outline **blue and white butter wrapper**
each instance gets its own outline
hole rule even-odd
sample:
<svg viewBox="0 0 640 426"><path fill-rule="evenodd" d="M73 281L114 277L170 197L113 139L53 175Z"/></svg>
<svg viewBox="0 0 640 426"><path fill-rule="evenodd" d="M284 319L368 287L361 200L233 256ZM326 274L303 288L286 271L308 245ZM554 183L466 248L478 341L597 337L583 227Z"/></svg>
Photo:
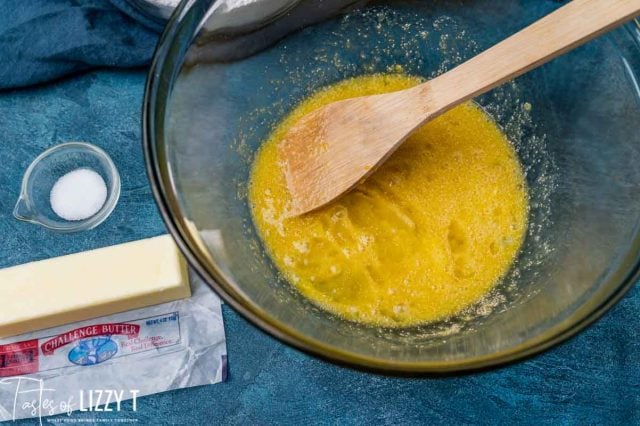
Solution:
<svg viewBox="0 0 640 426"><path fill-rule="evenodd" d="M190 298L53 328L0 340L0 422L29 418L42 420L46 416L90 410L101 405L112 410L119 409L121 401L134 400L134 405L139 397L170 390L217 383L227 379L227 350L220 299L196 274L190 271L192 294ZM111 406L105 405L108 399Z"/></svg>

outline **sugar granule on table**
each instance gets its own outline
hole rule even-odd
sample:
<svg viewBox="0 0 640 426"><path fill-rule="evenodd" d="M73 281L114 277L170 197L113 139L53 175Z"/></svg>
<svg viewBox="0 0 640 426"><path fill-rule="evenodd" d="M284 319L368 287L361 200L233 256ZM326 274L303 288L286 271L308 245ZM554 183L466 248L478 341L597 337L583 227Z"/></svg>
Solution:
<svg viewBox="0 0 640 426"><path fill-rule="evenodd" d="M107 187L103 178L96 171L86 168L79 168L68 173L59 178L54 184L50 193L50 201L53 211L60 217L66 220L73 221L86 219L94 215L101 209L105 202L107 197Z"/></svg>

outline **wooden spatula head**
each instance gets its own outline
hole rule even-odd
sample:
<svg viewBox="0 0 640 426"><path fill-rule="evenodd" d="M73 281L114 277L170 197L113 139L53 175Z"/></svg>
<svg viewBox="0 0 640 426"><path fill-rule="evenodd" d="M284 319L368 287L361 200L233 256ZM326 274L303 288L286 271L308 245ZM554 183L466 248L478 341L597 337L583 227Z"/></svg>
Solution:
<svg viewBox="0 0 640 426"><path fill-rule="evenodd" d="M404 105L413 99L403 91L386 94L349 99L333 103L320 108L304 116L288 131L279 146L280 156L288 188L292 198L292 204L289 211L290 216L300 215L320 207L348 191L364 179L398 147L412 130L424 120L424 113L421 108L412 110Z"/></svg>

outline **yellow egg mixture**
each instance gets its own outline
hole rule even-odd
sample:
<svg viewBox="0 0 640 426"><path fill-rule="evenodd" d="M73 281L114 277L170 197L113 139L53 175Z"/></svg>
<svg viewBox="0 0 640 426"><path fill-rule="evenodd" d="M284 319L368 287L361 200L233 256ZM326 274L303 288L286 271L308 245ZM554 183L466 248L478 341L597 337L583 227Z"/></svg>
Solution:
<svg viewBox="0 0 640 426"><path fill-rule="evenodd" d="M445 318L480 300L508 270L521 246L527 223L527 195L524 177L513 148L490 117L473 103L464 104L428 123L416 132L373 174L354 190L322 209L299 217L285 218L290 198L279 162L277 146L284 134L299 118L325 104L347 98L405 89L419 83L418 78L397 74L377 74L345 80L317 92L297 106L274 131L261 148L254 162L249 194L255 224L268 252L283 275L304 295L320 306L347 319L376 325L399 327Z"/></svg>

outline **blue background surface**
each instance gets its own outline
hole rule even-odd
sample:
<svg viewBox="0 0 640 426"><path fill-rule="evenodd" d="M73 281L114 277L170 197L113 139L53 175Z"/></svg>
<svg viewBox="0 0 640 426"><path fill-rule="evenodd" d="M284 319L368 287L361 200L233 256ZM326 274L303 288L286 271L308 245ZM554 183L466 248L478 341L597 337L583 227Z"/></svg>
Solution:
<svg viewBox="0 0 640 426"><path fill-rule="evenodd" d="M293 350L254 328L228 307L224 307L225 326L227 331L230 374L229 382L204 387L170 392L140 399L136 413L126 403L121 413L74 413L72 418L137 418L141 424L170 424L323 423L360 424L373 422L384 424L460 424L509 422L563 424L628 424L640 422L640 290L636 287L600 321L568 342L529 360L486 372L446 377L390 377L357 371L325 362ZM165 232L147 183L140 144L140 101L143 92L144 72L102 72L91 73L41 88L9 92L0 95L0 159L0 235L4 236L0 250L0 267L155 235ZM122 175L122 197L112 217L91 232L65 235L56 234L34 225L16 221L10 214L19 192L21 174L33 158L45 148L66 140L85 140L104 148L113 158Z"/></svg>
<svg viewBox="0 0 640 426"><path fill-rule="evenodd" d="M441 377L392 377L358 371L324 362L290 348L257 330L225 305L224 310L229 356L229 379L226 383L165 393L140 399L136 413L128 402L120 413L74 413L71 419L131 419L143 424L251 424L259 423L310 424L491 424L508 423L541 424L640 424L640 290L634 287L626 297L597 323L569 341L531 359L497 369L470 374ZM140 110L145 74L143 70L127 71L101 70L57 81L49 85L0 93L0 236L0 267L166 233L153 200L144 169L140 139ZM69 140L84 140L104 148L114 160L122 176L122 197L112 216L95 230L84 233L61 235L12 219L11 212L18 195L22 174L30 162L47 147ZM81 63L78 68L46 69L54 74L37 74L39 80L94 66ZM153 41L154 34L145 31L138 40ZM84 2L96 7L107 8L103 1ZM0 35L0 50L8 45L6 36ZM17 75L0 66L0 75ZM49 4L76 3L52 0ZM101 65L110 66L108 56ZM114 13L112 18L128 20ZM23 84L17 81L6 86Z"/></svg>

